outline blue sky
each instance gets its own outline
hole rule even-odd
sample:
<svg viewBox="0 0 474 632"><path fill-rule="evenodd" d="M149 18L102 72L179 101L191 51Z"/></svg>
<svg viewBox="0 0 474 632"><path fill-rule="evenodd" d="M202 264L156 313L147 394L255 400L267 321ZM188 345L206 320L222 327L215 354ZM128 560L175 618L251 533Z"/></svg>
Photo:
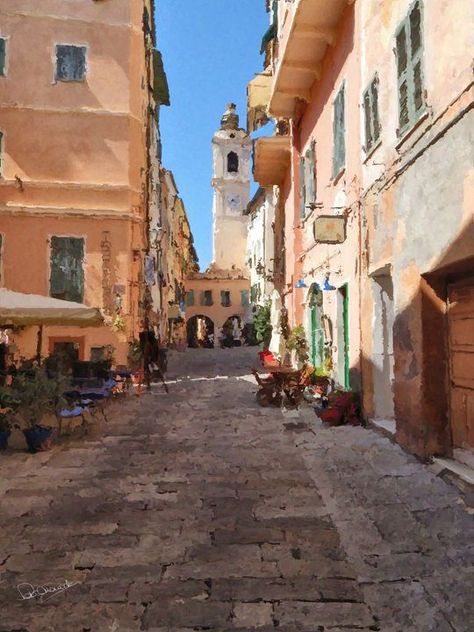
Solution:
<svg viewBox="0 0 474 632"><path fill-rule="evenodd" d="M187 209L202 269L206 268L212 257L212 157L211 140L220 123L220 118L228 101L237 103L241 127L246 127L246 85L253 76L262 69L263 57L259 55L261 39L269 24L264 0L158 0L156 4L157 47L161 50L170 88L171 106L160 109L164 167L173 171L178 189Z"/></svg>

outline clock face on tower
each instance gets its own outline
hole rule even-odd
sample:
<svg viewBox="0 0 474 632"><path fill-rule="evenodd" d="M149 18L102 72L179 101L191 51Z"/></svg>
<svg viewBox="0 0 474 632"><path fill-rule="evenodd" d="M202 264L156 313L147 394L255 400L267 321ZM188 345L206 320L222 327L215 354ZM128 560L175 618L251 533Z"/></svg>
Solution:
<svg viewBox="0 0 474 632"><path fill-rule="evenodd" d="M231 209L236 210L239 206L241 203L241 199L240 195L236 194L229 194L227 197L227 202Z"/></svg>

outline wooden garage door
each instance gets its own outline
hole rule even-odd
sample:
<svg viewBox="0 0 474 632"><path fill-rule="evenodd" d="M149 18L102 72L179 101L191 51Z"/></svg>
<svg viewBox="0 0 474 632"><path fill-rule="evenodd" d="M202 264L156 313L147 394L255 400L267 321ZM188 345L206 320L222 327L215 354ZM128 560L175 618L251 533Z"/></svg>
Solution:
<svg viewBox="0 0 474 632"><path fill-rule="evenodd" d="M454 447L474 449L474 277L468 280L449 286L449 302L448 306L450 371L451 385L451 427Z"/></svg>

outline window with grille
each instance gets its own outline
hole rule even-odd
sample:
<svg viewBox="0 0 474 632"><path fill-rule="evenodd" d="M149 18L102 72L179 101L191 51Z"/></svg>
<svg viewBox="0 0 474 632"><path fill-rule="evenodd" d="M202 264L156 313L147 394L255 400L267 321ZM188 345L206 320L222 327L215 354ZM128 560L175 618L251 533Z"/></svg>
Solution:
<svg viewBox="0 0 474 632"><path fill-rule="evenodd" d="M221 305L224 307L228 307L232 304L231 303L230 291L221 291Z"/></svg>
<svg viewBox="0 0 474 632"><path fill-rule="evenodd" d="M399 28L396 35L396 47L399 117L399 127L397 131L399 136L414 124L424 111L424 87L422 61L423 57L422 12L421 2L415 2L411 10Z"/></svg>
<svg viewBox="0 0 474 632"><path fill-rule="evenodd" d="M378 93L379 89L379 80L377 74L363 94L363 104L365 128L365 150L368 154L379 142L381 129L379 117Z"/></svg>
<svg viewBox="0 0 474 632"><path fill-rule="evenodd" d="M346 152L345 141L345 84L343 84L337 94L334 102L333 121L333 178L337 177L345 167Z"/></svg>
<svg viewBox="0 0 474 632"><path fill-rule="evenodd" d="M84 294L84 271L83 267L84 259L84 238L62 237L53 236L51 239L51 256L50 265L51 269L50 278L50 296L55 298L77 302L83 302Z"/></svg>
<svg viewBox="0 0 474 632"><path fill-rule="evenodd" d="M56 45L56 78L58 81L71 82L79 82L85 80L86 70L86 47L82 46L68 45Z"/></svg>

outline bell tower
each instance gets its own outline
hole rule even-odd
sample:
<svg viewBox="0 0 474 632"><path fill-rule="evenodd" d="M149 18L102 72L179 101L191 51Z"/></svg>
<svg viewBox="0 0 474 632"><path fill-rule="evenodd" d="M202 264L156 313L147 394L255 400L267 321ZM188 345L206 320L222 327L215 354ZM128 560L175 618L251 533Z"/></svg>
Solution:
<svg viewBox="0 0 474 632"><path fill-rule="evenodd" d="M221 126L212 138L213 150L213 172L212 185L214 190L213 201L213 266L220 269L245 269L246 265L247 217L244 213L250 197L250 181L249 164L252 141L244 129L239 128L239 117L236 112L236 105L231 103L227 107L221 119Z"/></svg>

